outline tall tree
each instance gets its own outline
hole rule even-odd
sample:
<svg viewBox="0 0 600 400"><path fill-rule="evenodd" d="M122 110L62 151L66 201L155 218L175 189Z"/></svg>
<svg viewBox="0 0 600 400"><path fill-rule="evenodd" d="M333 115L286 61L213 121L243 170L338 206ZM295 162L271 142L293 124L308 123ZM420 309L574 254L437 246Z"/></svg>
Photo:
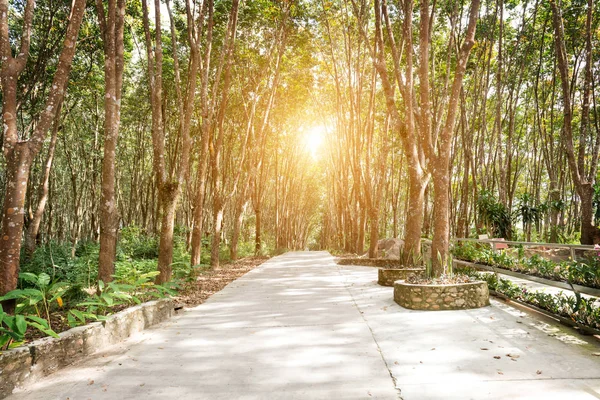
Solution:
<svg viewBox="0 0 600 400"><path fill-rule="evenodd" d="M36 125L27 137L25 131L19 135L17 121L17 95L19 88L19 78L25 67L30 55L30 44L35 4L33 0L27 0L24 8L19 49L13 52L9 29L9 15L15 15L10 11L8 0L0 0L0 56L2 60L0 67L0 75L3 101L2 120L5 127L3 149L6 162L7 185L2 212L2 226L0 230L0 296L17 287L17 283L23 227L24 207L30 170L35 156L39 153L51 125L56 116L57 110L64 96L81 23L85 12L85 0L73 0L67 30L51 87ZM9 302L4 309L12 311L15 302Z"/></svg>
<svg viewBox="0 0 600 400"><path fill-rule="evenodd" d="M562 12L556 0L550 1L554 31L554 38L558 68L560 73L563 102L563 133L562 138L573 183L581 202L581 233L580 240L582 244L593 244L600 241L600 233L594 222L593 204L594 188L598 166L598 158L600 151L600 132L595 132L591 129L589 116L592 76L592 27L593 4L592 0L588 0L585 28L585 54L584 77L582 96L581 122L577 147L573 131L573 95L575 80L571 78L569 71L569 61L565 43L565 33ZM586 167L586 153L590 155L588 163Z"/></svg>
<svg viewBox="0 0 600 400"><path fill-rule="evenodd" d="M100 29L103 41L105 89L104 104L105 115L104 122L104 154L102 162L102 179L100 209L100 244L98 274L98 279L105 282L111 281L114 273L114 261L116 253L118 222L118 213L115 194L116 149L119 131L124 62L124 46L123 42L125 9L125 0L108 0L108 6L106 12L102 0L96 0L96 7Z"/></svg>

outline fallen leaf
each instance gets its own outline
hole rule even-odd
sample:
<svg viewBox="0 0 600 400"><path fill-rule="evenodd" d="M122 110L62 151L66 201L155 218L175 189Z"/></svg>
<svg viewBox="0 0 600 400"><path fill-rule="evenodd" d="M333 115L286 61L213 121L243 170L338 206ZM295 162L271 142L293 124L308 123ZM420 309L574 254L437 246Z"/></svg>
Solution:
<svg viewBox="0 0 600 400"><path fill-rule="evenodd" d="M494 356L493 358L497 359L501 359L501 356Z"/></svg>
<svg viewBox="0 0 600 400"><path fill-rule="evenodd" d="M399 364L396 360L394 363L395 365L399 365Z"/></svg>
<svg viewBox="0 0 600 400"><path fill-rule="evenodd" d="M431 351L436 350L436 348L431 348Z"/></svg>
<svg viewBox="0 0 600 400"><path fill-rule="evenodd" d="M512 359L515 359L521 357L518 355L513 355L509 353L507 354L506 355L506 356Z"/></svg>
<svg viewBox="0 0 600 400"><path fill-rule="evenodd" d="M504 375L502 371L497 371L498 374L503 375Z"/></svg>
<svg viewBox="0 0 600 400"><path fill-rule="evenodd" d="M517 320L516 322L522 324L522 321Z"/></svg>
<svg viewBox="0 0 600 400"><path fill-rule="evenodd" d="M88 385L93 385L94 384L94 380L89 379L91 380L88 381Z"/></svg>
<svg viewBox="0 0 600 400"><path fill-rule="evenodd" d="M483 350L486 351L490 349L486 348L480 348L480 350Z"/></svg>
<svg viewBox="0 0 600 400"><path fill-rule="evenodd" d="M536 373L537 375L541 375L542 373L542 371L541 370L537 370Z"/></svg>
<svg viewBox="0 0 600 400"><path fill-rule="evenodd" d="M593 356L600 356L600 353L592 353Z"/></svg>

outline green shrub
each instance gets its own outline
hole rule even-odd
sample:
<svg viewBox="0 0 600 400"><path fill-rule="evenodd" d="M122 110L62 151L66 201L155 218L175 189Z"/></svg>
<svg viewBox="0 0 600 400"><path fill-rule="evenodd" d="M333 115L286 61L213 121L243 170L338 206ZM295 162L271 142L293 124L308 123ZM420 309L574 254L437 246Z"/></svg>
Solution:
<svg viewBox="0 0 600 400"><path fill-rule="evenodd" d="M595 329L600 329L600 308L597 304L582 297L565 295L562 291L555 295L541 291L534 291L518 285L507 279L498 278L494 273L482 273L470 268L461 268L461 271L475 279L483 280L487 282L489 289L513 299L527 303L555 314L568 318L577 323Z"/></svg>

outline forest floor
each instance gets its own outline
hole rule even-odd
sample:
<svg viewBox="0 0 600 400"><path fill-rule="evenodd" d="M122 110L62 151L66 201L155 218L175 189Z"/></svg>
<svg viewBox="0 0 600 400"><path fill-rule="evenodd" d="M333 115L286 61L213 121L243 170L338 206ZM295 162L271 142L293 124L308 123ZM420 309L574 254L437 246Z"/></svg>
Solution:
<svg viewBox="0 0 600 400"><path fill-rule="evenodd" d="M175 299L175 302L186 307L193 307L202 304L211 296L215 293L221 290L230 283L258 266L265 262L269 257L247 257L226 263L215 269L207 268L201 270L194 281L186 283Z"/></svg>
<svg viewBox="0 0 600 400"><path fill-rule="evenodd" d="M218 268L214 269L208 266L199 268L191 282L185 282L174 300L176 304L186 307L193 307L203 303L211 296L215 293L221 290L231 282L265 262L269 258L264 256L256 257L251 256L234 261L230 261L223 264ZM72 329L67 320L68 309L55 311L50 314L51 326L55 332L59 333ZM39 330L29 329L25 337L28 342L47 336ZM118 312L132 306L124 304L120 306L114 307L113 312Z"/></svg>
<svg viewBox="0 0 600 400"><path fill-rule="evenodd" d="M427 312L403 309L393 301L393 289L377 285L377 269L369 267L336 265L332 256L325 252L292 252L269 260L233 282L198 306L187 309L176 317L44 379L10 396L6 400L78 399L111 400L119 398L136 399L363 399L367 398L416 400L513 399L591 400L600 398L600 344L592 338L579 335L576 331L520 311L496 300L491 300L492 306L471 310Z"/></svg>

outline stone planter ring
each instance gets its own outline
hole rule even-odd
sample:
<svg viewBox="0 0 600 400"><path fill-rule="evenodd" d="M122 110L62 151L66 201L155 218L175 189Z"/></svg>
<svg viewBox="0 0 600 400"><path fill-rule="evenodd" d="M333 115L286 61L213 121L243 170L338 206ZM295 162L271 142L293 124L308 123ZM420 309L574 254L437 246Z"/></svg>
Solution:
<svg viewBox="0 0 600 400"><path fill-rule="evenodd" d="M396 303L405 308L417 310L453 310L479 308L489 305L489 293L487 282L481 281L466 283L442 285L422 284L411 284L400 281L394 282L394 299Z"/></svg>

